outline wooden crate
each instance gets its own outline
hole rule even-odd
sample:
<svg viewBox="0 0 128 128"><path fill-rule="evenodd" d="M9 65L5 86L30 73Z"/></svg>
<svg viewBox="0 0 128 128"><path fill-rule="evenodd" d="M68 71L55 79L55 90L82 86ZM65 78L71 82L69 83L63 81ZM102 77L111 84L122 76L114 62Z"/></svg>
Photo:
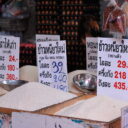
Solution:
<svg viewBox="0 0 128 128"><path fill-rule="evenodd" d="M65 118L71 119L74 120L80 120L85 122L91 126L92 125L96 125L100 127L98 128L121 128L121 120L120 118L113 120L110 122L104 122L91 120L81 119L72 118L68 117L60 116L55 116L54 113L70 105L74 104L79 101L82 100L94 97L96 95L83 95L72 99L59 104L53 105L49 107L44 108L36 111L26 111L13 109L7 108L0 108L0 113L11 114L13 112L26 112L40 114L52 116L56 117Z"/></svg>
<svg viewBox="0 0 128 128"><path fill-rule="evenodd" d="M60 110L70 105L74 104L79 101L82 100L91 98L95 96L96 95L91 94L93 95L83 95L68 101L55 105L51 106L47 108L46 108L36 111L36 113L41 114L45 114L53 116L54 114L55 113ZM83 120L89 124L93 124L101 126L103 128L121 128L121 120L122 119L118 118L114 120L113 120L110 122L105 122L90 120L83 119L79 119L79 120ZM67 118L69 117L60 116L58 117L62 117ZM68 118L70 119L76 119L74 118Z"/></svg>

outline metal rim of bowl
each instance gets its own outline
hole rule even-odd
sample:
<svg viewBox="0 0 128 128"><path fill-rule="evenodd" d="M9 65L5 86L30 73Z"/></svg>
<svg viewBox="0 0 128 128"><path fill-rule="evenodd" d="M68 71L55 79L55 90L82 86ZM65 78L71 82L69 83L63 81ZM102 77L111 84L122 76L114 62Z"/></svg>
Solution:
<svg viewBox="0 0 128 128"><path fill-rule="evenodd" d="M79 89L79 90L83 92L90 91L96 91L97 90L97 86L95 89L85 88L83 91L82 87L81 89L80 86L78 86L75 80L75 79L78 75L82 75L83 74L83 75L87 74L92 76L96 78L97 80L97 76L89 73L81 73L82 74L78 74L73 77L73 83L75 87ZM87 91L84 91L85 89Z"/></svg>
<svg viewBox="0 0 128 128"><path fill-rule="evenodd" d="M29 81L21 80L4 80L0 82L0 87L1 87L6 90L9 91L10 91L28 82Z"/></svg>

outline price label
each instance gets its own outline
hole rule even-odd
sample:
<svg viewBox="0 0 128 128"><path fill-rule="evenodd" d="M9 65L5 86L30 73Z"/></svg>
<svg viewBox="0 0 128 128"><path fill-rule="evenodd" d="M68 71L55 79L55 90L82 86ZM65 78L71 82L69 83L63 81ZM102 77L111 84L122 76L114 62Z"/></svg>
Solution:
<svg viewBox="0 0 128 128"><path fill-rule="evenodd" d="M110 96L121 100L127 101L128 99L128 58L127 60L128 54L128 40L123 39L105 38L98 38L98 70L97 74L98 78L98 85L97 94L102 95Z"/></svg>
<svg viewBox="0 0 128 128"><path fill-rule="evenodd" d="M19 49L20 39L18 37L8 36L0 36L0 81L7 80L18 80L19 78Z"/></svg>
<svg viewBox="0 0 128 128"><path fill-rule="evenodd" d="M121 110L121 128L128 128L128 106L127 106L123 108Z"/></svg>
<svg viewBox="0 0 128 128"><path fill-rule="evenodd" d="M14 112L12 114L12 128L85 128L80 124L78 124L69 119L57 117L49 116L42 115L36 114L26 113L20 112L22 113Z"/></svg>
<svg viewBox="0 0 128 128"><path fill-rule="evenodd" d="M70 119L63 118L59 117L53 117L47 116L46 119L46 124L47 124L46 128L83 128L85 127L81 125L83 124L79 124L74 122Z"/></svg>
<svg viewBox="0 0 128 128"><path fill-rule="evenodd" d="M36 42L40 42L51 41L59 41L60 39L60 35L51 35L41 34L37 34L36 37Z"/></svg>
<svg viewBox="0 0 128 128"><path fill-rule="evenodd" d="M34 114L29 113L25 113L21 112L23 113L13 112L12 115L12 128L46 128L45 120L45 116L44 115Z"/></svg>
<svg viewBox="0 0 128 128"><path fill-rule="evenodd" d="M65 91L68 91L67 76L67 64L66 47L66 42L64 41L49 41L47 42L37 42L37 60L38 66L39 82L41 83L52 87L58 89Z"/></svg>
<svg viewBox="0 0 128 128"><path fill-rule="evenodd" d="M87 70L92 72L97 73L97 61L98 47L98 38L86 38L86 44L87 42L86 47L86 51L87 65Z"/></svg>
<svg viewBox="0 0 128 128"><path fill-rule="evenodd" d="M0 113L0 128L12 128L11 125L12 127L11 122L11 115Z"/></svg>

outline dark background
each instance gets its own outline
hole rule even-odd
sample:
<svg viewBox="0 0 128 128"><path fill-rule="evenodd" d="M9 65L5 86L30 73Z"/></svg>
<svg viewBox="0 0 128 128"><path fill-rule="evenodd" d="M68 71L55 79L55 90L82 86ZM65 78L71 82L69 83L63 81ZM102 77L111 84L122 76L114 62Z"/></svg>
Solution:
<svg viewBox="0 0 128 128"><path fill-rule="evenodd" d="M86 50L84 45L79 43L78 38L78 24L80 19L83 14L90 14L96 16L97 20L100 25L101 31L101 36L109 37L110 35L106 32L102 32L102 21L103 11L107 3L105 1L101 0L49 0L24 0L28 6L30 15L29 19L29 23L27 27L27 30L23 32L23 39L21 43L20 54L20 66L27 65L36 65L36 57L35 38L35 34L58 34L61 36L61 40L66 40L67 46L67 56L68 68L68 72L70 72L74 70L85 69L86 67ZM2 0L1 2L1 6L7 1L7 0ZM125 1L122 0L118 0L119 5Z"/></svg>

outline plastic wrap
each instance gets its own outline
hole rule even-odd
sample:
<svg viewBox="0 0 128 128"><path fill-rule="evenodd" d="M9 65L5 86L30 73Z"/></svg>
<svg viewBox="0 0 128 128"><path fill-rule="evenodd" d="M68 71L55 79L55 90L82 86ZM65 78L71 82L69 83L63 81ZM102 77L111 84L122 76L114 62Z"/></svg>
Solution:
<svg viewBox="0 0 128 128"><path fill-rule="evenodd" d="M117 4L114 0L110 0L107 5L105 9L104 8L103 19L103 30L108 30L109 28L108 24L106 24L107 19L109 15L114 9L117 5ZM106 1L107 1L108 0L106 0Z"/></svg>
<svg viewBox="0 0 128 128"><path fill-rule="evenodd" d="M115 0L110 0L109 4L107 6L104 11L104 23L103 30L109 30L109 33L113 35L113 37L120 38L126 34L126 13L122 10L124 9L122 9L116 4Z"/></svg>
<svg viewBox="0 0 128 128"><path fill-rule="evenodd" d="M124 12L125 12L126 16L126 32L125 37L128 38L128 0L125 0L125 1L122 5L121 7Z"/></svg>
<svg viewBox="0 0 128 128"><path fill-rule="evenodd" d="M126 16L126 27L128 27L128 0L127 0L122 4L121 9L125 12Z"/></svg>
<svg viewBox="0 0 128 128"><path fill-rule="evenodd" d="M115 7L115 8L109 15L106 21L107 26L108 25L110 32L119 32L123 34L124 35L125 34L126 22L126 16L123 10L122 11L119 7Z"/></svg>

